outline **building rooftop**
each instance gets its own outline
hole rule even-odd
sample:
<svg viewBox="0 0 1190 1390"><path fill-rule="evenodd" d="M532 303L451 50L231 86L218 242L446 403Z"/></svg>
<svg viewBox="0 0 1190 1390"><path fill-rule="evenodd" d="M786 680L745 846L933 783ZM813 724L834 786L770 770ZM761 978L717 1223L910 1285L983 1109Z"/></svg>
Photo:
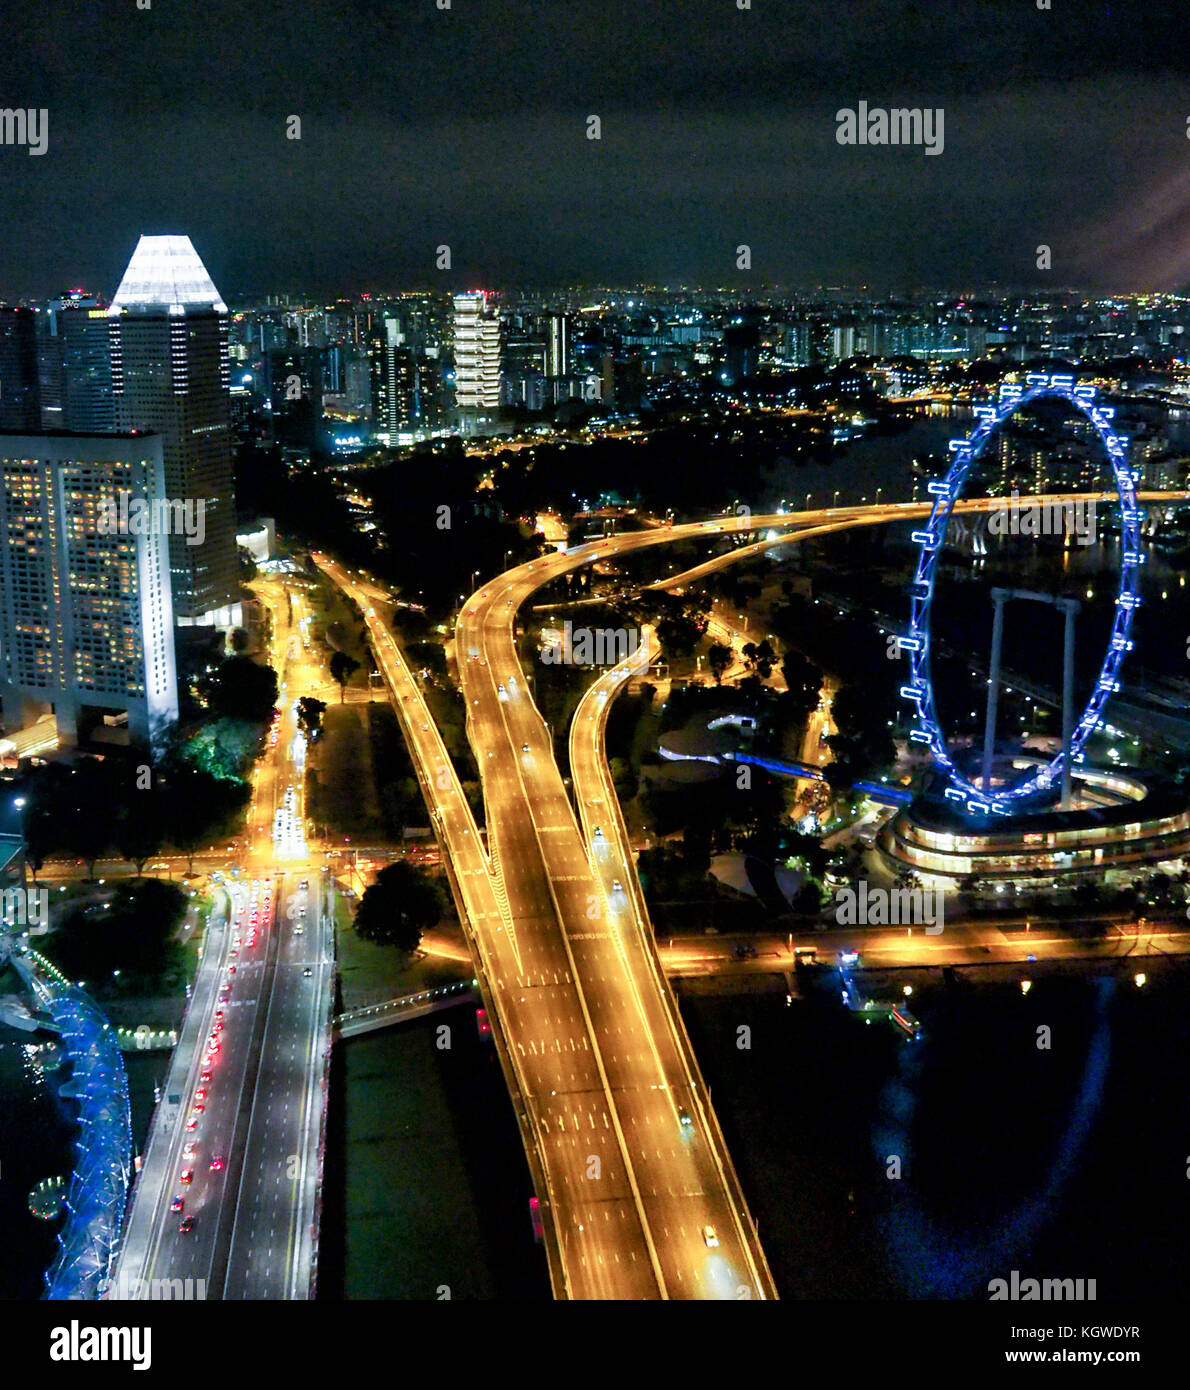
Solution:
<svg viewBox="0 0 1190 1390"><path fill-rule="evenodd" d="M227 308L187 235L142 236L139 240L108 312L117 317L122 311L165 307L170 313L182 314L188 309L213 309L225 313Z"/></svg>

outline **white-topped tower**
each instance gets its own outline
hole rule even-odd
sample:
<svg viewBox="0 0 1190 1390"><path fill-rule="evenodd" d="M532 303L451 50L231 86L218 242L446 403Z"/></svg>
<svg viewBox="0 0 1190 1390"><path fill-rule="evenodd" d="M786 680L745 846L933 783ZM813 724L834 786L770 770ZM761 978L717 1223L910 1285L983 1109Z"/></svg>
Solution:
<svg viewBox="0 0 1190 1390"><path fill-rule="evenodd" d="M203 503L205 535L200 545L185 536L170 536L169 551L174 616L178 625L236 626L241 620L229 403L228 309L187 235L141 236L110 307L112 386L118 429L152 431L162 435L166 495L184 505Z"/></svg>

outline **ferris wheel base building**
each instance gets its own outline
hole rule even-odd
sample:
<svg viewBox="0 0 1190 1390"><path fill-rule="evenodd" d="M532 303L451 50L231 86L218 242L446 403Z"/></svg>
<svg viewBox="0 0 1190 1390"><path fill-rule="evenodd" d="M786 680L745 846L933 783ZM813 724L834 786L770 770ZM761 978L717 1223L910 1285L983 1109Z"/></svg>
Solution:
<svg viewBox="0 0 1190 1390"><path fill-rule="evenodd" d="M1190 792L1175 785L1113 770L1078 767L1073 774L1079 805L1068 811L1041 804L1032 809L1024 807L1013 817L992 819L967 812L963 803L945 798L942 778L884 826L877 843L882 855L893 867L956 880L972 875L983 880L1052 880L1061 876L1101 877L1113 869L1125 872L1190 855Z"/></svg>

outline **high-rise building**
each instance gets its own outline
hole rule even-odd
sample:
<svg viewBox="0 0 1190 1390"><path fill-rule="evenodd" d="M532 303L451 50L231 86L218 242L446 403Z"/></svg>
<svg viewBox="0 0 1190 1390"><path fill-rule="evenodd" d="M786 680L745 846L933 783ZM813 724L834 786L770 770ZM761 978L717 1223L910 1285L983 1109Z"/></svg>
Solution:
<svg viewBox="0 0 1190 1390"><path fill-rule="evenodd" d="M786 361L796 366L809 365L812 359L810 324L804 321L797 321L786 326L784 333L784 356Z"/></svg>
<svg viewBox="0 0 1190 1390"><path fill-rule="evenodd" d="M0 430L35 431L40 428L40 400L38 378L38 357L35 314L32 309L0 306Z"/></svg>
<svg viewBox="0 0 1190 1390"><path fill-rule="evenodd" d="M163 464L163 439L152 434L88 436L59 432L29 435L0 434L0 691L8 727L29 723L36 705L52 704L61 740L75 742L81 718L126 712L131 736L155 744L178 716L167 531L196 534L200 528L169 502Z"/></svg>
<svg viewBox="0 0 1190 1390"><path fill-rule="evenodd" d="M376 429L388 435L393 444L401 433L409 434L421 425L419 375L413 349L408 343L400 320L387 316L384 320L383 364L383 388L375 414Z"/></svg>
<svg viewBox="0 0 1190 1390"><path fill-rule="evenodd" d="M113 392L119 429L153 431L161 434L167 493L177 503L205 503L206 529L204 543L192 546L176 535L169 539L174 616L179 625L240 625L240 612L229 404L228 311L188 236L141 236L109 310Z"/></svg>
<svg viewBox="0 0 1190 1390"><path fill-rule="evenodd" d="M566 314L553 314L549 316L545 375L552 377L562 377L568 375L570 360L570 323Z"/></svg>
<svg viewBox="0 0 1190 1390"><path fill-rule="evenodd" d="M76 294L54 301L40 312L39 341L42 428L88 433L113 432L116 428L111 376L111 353L108 311L92 296Z"/></svg>
<svg viewBox="0 0 1190 1390"><path fill-rule="evenodd" d="M759 359L759 330L756 324L735 323L727 326L723 333L724 361L721 377L727 384L734 384L743 379L755 376Z"/></svg>
<svg viewBox="0 0 1190 1390"><path fill-rule="evenodd" d="M263 355L264 378L269 408L272 442L312 444L323 412L323 353L317 348L300 348L285 350L272 350Z"/></svg>
<svg viewBox="0 0 1190 1390"><path fill-rule="evenodd" d="M842 361L853 357L856 353L856 328L851 325L838 325L831 328L831 358L835 361Z"/></svg>
<svg viewBox="0 0 1190 1390"><path fill-rule="evenodd" d="M481 292L454 295L454 347L456 403L463 416L463 425L475 425L494 415L500 404L500 330L498 316L488 307L486 293Z"/></svg>

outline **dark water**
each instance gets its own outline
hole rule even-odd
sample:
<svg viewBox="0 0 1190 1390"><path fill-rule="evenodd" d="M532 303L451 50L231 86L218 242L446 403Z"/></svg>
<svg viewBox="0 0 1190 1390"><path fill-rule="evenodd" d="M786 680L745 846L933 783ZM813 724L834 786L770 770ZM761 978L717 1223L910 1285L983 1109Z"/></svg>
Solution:
<svg viewBox="0 0 1190 1390"><path fill-rule="evenodd" d="M448 1288L450 1300L549 1300L550 1287L543 1249L534 1244L529 1204L533 1188L509 1094L492 1044L478 1036L474 1007L463 1006L403 1025L335 1044L320 1245L319 1298L438 1300ZM450 1027L450 1048L439 1047L439 1028Z"/></svg>
<svg viewBox="0 0 1190 1390"><path fill-rule="evenodd" d="M786 497L790 505L805 506L807 492L811 493L811 506L835 506L835 490L839 490L838 505L880 502L929 501L921 478L914 492L913 460L916 455L933 455L949 461L949 442L969 435L977 424L970 406L941 406L924 413L904 432L891 435L865 434L836 449L829 463L810 463L785 471L781 484L788 489ZM1160 435L1178 454L1190 454L1190 418L1180 417L1165 420ZM1102 466L1105 487L1110 487L1109 472L1105 460Z"/></svg>
<svg viewBox="0 0 1190 1390"><path fill-rule="evenodd" d="M935 971L863 976L883 998L914 982L913 1008L925 1027L924 1042L903 1042L886 1023L866 1026L840 1006L832 989L787 1008L784 995L682 1001L685 1016L781 1293L794 1298L986 1298L989 1279L1011 1277L1096 1279L1098 1298L1184 1298L1190 1291L1190 1257L1184 1235L1190 1215L1190 1094L1184 1057L1190 1040L1190 977L1184 964L1157 960L1122 968L1100 966L1063 974L1028 965L1033 988L1022 996L1019 970L960 971L958 985L946 987ZM752 1027L752 1050L738 1051L736 1028ZM1143 990L1131 982L1137 967L1150 976ZM1049 1049L1038 1048L1039 1028L1049 1028Z"/></svg>
<svg viewBox="0 0 1190 1390"><path fill-rule="evenodd" d="M851 440L846 446L835 451L829 463L810 463L787 470L782 479L790 506L806 506L806 492L811 493L810 506L836 506L835 491L839 491L837 505L877 502L876 489L880 488L879 502L885 503L927 499L921 481L915 498L912 463L915 455L932 453L947 458L949 440L966 436L974 426L974 417L968 407L950 407L923 415L902 433L890 435L869 435Z"/></svg>
<svg viewBox="0 0 1190 1390"><path fill-rule="evenodd" d="M0 1299L39 1299L43 1290L42 1275L57 1253L56 1234L61 1222L46 1223L30 1216L27 1205L28 1192L43 1178L56 1175L68 1176L73 1166L73 1138L72 1107L61 1102L49 1082L42 1078L30 1060L23 1036L4 1028L0 1037L0 1246L5 1256L0 1262Z"/></svg>

